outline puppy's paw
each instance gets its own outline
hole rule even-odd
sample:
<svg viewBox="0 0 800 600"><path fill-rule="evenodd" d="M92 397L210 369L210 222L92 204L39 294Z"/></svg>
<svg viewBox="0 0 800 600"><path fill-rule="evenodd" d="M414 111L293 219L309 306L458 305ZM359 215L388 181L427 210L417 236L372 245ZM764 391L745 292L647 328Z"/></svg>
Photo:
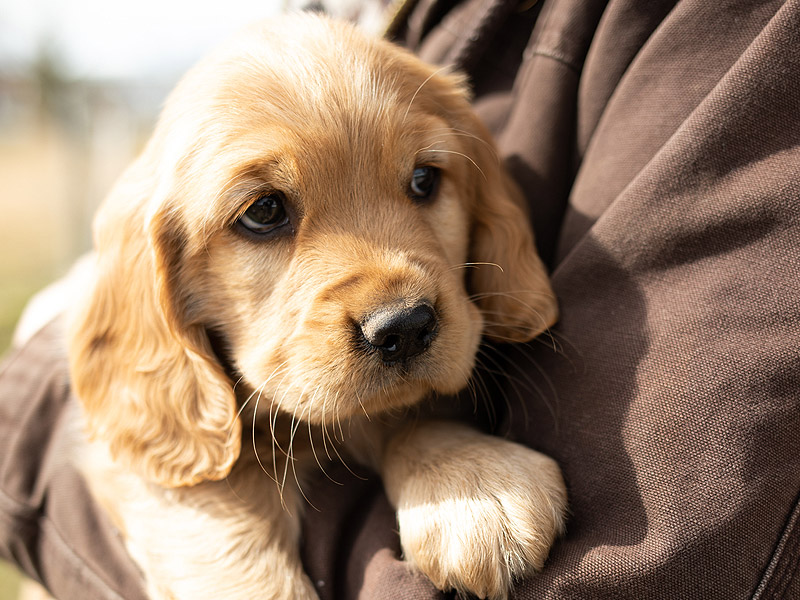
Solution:
<svg viewBox="0 0 800 600"><path fill-rule="evenodd" d="M566 506L566 490L558 467L552 459L518 444L484 435L459 425L431 422L399 436L390 445L384 463L384 475L387 492L397 510L401 542L406 560L428 576L439 589L474 594L482 598L505 599L513 581L540 570L556 537L563 529Z"/></svg>

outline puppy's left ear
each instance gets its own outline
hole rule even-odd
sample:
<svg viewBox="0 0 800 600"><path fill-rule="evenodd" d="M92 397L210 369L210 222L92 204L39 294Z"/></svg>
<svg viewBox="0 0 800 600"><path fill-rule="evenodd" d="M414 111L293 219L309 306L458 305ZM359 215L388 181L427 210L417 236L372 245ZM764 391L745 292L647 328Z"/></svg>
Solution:
<svg viewBox="0 0 800 600"><path fill-rule="evenodd" d="M178 221L178 212L164 206L149 217L146 210L154 186L145 165L134 165L107 199L94 223L98 256L95 282L71 319L70 336L71 379L82 405L89 436L106 442L113 457L148 480L169 488L225 478L238 457L240 448L240 426L233 389L210 344L203 325L191 314L192 302L188 290L193 281L188 229Z"/></svg>
<svg viewBox="0 0 800 600"><path fill-rule="evenodd" d="M473 170L473 187L475 194L471 208L472 224L469 261L475 266L468 271L470 290L484 316L485 322L484 335L498 342L524 342L532 339L554 324L558 317L558 307L546 270L536 251L528 215L524 207L524 196L501 163L490 135L475 116L471 115L471 130L476 135L469 153L478 168Z"/></svg>

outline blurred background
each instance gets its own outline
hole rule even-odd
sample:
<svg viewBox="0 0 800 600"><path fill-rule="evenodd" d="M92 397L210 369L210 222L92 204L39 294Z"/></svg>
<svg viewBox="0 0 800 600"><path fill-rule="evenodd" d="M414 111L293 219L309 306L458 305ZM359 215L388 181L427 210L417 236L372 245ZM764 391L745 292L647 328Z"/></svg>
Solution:
<svg viewBox="0 0 800 600"><path fill-rule="evenodd" d="M227 0L223 3L199 0L137 0L129 3L100 0L0 0L0 355L7 353L14 325L27 300L40 288L64 274L74 259L90 248L90 223L93 212L119 174L144 145L166 95L182 73L208 49L249 22L303 5L292 0ZM347 18L360 18L374 29L378 12L365 12L362 0L337 0L337 5L325 8ZM17 599L20 579L13 566L0 562L0 600Z"/></svg>
<svg viewBox="0 0 800 600"><path fill-rule="evenodd" d="M97 0L0 0L0 354L6 351L14 324L23 305L33 292L63 273L76 256L90 248L89 223L92 214L116 177L146 141L164 97L182 73L209 48L245 24L285 9L284 0L226 0L225 4L184 0L140 0L128 3Z"/></svg>

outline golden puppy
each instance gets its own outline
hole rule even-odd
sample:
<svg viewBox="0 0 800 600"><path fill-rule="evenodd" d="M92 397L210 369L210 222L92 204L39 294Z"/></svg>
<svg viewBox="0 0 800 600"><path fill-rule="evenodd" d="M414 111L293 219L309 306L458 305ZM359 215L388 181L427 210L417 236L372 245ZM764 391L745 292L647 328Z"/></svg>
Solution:
<svg viewBox="0 0 800 600"><path fill-rule="evenodd" d="M456 393L469 382L481 334L503 341L528 341L556 321L557 309L515 189L498 162L487 133L471 111L462 79L431 67L386 42L368 39L348 26L309 16L294 16L253 27L190 71L171 95L153 137L102 206L95 223L96 259L91 288L71 321L70 336L71 373L91 443L80 457L93 489L115 519L146 576L152 598L200 599L315 598L315 589L302 571L298 550L303 479L330 455L348 452L378 470L397 512L404 557L440 587L503 599L512 580L540 568L562 524L566 493L556 464L536 452L453 423L404 419L407 409L430 395Z"/></svg>

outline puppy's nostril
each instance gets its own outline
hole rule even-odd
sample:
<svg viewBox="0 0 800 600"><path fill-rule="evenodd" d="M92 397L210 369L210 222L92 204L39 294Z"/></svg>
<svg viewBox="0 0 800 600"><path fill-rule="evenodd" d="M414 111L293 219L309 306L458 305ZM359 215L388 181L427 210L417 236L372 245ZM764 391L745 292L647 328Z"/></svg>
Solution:
<svg viewBox="0 0 800 600"><path fill-rule="evenodd" d="M438 318L432 306L425 301L410 307L399 305L384 307L367 316L360 325L363 336L370 346L380 352L384 362L395 362L416 356L427 350L438 332Z"/></svg>
<svg viewBox="0 0 800 600"><path fill-rule="evenodd" d="M396 352L402 344L402 340L400 336L396 335L390 335L381 343L376 346L385 351L390 352Z"/></svg>

